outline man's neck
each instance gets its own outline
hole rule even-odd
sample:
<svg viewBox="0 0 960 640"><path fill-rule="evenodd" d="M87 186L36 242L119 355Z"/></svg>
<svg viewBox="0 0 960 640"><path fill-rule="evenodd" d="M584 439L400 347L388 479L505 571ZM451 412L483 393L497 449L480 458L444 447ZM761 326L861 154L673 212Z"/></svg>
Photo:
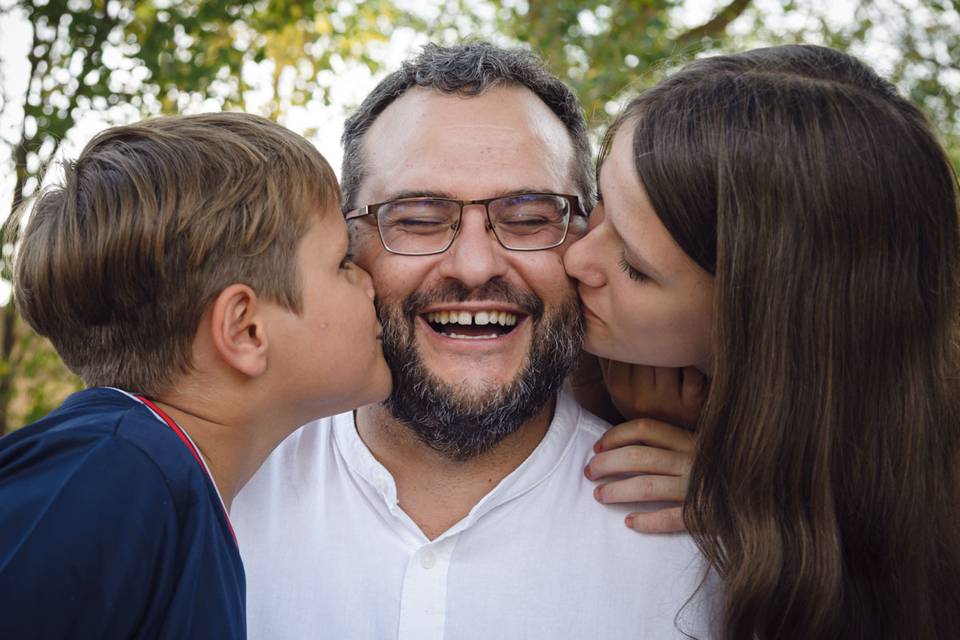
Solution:
<svg viewBox="0 0 960 640"><path fill-rule="evenodd" d="M482 455L463 461L457 461L439 453L420 441L410 429L398 421L381 405L369 405L356 410L357 430L362 440L374 456L394 477L400 506L430 540L434 539L466 516L474 506L533 452L547 432L555 407L555 399L518 429Z"/></svg>

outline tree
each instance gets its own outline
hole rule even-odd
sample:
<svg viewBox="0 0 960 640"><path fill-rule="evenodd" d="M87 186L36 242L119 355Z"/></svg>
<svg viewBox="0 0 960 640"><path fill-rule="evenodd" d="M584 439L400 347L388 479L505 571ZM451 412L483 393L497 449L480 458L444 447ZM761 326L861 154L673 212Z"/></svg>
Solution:
<svg viewBox="0 0 960 640"><path fill-rule="evenodd" d="M577 93L591 122L601 123L615 110L615 98L642 79L646 85L655 82L670 63L683 63L697 53L717 48L725 42L727 27L750 7L751 0L728 0L717 8L711 17L694 26L682 26L675 15L685 3L681 0L561 0L549 3L530 2L525 5L499 2L500 29L540 52L556 73L569 82Z"/></svg>
<svg viewBox="0 0 960 640"><path fill-rule="evenodd" d="M29 80L22 96L23 119L18 139L7 142L16 174L12 210L16 210L39 189L52 159L76 122L94 113L126 121L138 115L174 113L191 104L211 100L223 108L244 108L249 87L245 80L248 65L269 64L273 70L266 116L279 117L285 107L325 93L329 85L321 81L323 71L350 61L376 69L380 63L368 54L370 41L386 41L391 28L404 25L422 27L420 20L396 9L390 0L327 2L323 1L271 0L256 2L230 2L219 0L136 2L129 0L37 0L0 6L0 14L18 13L30 27ZM0 435L10 429L9 408L16 376L25 373L45 351L34 336L18 327L18 319L11 301L0 314ZM10 280L9 258L20 229L8 215L1 276ZM10 96L4 96L3 109L14 108ZM39 407L30 407L28 414L36 414Z"/></svg>
<svg viewBox="0 0 960 640"><path fill-rule="evenodd" d="M798 0L775 3L752 0L715 0L711 15L693 23L684 14L685 0L558 0L550 3L496 0L498 31L541 52L556 74L569 80L580 96L589 119L599 126L627 98L658 81L666 72L697 56L786 43L824 44L857 55L874 66L927 112L942 134L955 165L960 168L960 30L960 4L955 0L866 0L850 4L849 13L840 16L832 3Z"/></svg>

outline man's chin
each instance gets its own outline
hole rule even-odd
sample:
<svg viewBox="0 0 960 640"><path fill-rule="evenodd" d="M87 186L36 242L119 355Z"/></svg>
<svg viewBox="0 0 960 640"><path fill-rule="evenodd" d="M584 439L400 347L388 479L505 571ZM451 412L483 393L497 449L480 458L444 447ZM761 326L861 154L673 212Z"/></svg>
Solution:
<svg viewBox="0 0 960 640"><path fill-rule="evenodd" d="M505 377L501 379L479 378L467 376L460 378L461 382L457 383L449 383L445 380L455 380L459 378L437 374L427 367L429 383L433 388L435 394L446 398L449 406L456 408L457 412L465 416L476 416L490 410L491 405L495 406L503 401L503 397L508 395L508 391L514 389L520 384L520 371L515 371L511 377Z"/></svg>
<svg viewBox="0 0 960 640"><path fill-rule="evenodd" d="M528 353L491 356L486 357L460 358L446 357L438 358L420 351L423 372L439 385L448 389L465 402L479 401L504 388L516 384L528 362Z"/></svg>

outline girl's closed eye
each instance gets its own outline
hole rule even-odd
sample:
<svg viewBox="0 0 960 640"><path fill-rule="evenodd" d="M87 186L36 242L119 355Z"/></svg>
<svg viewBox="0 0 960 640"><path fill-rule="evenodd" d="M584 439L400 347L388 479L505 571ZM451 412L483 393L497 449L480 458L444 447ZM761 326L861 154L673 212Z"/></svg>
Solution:
<svg viewBox="0 0 960 640"><path fill-rule="evenodd" d="M619 263L620 268L633 280L640 282L650 279L647 275L633 267L627 262L625 257L622 256Z"/></svg>
<svg viewBox="0 0 960 640"><path fill-rule="evenodd" d="M339 264L340 269L344 269L349 267L353 262L354 257L352 253L347 253L341 261L340 266Z"/></svg>

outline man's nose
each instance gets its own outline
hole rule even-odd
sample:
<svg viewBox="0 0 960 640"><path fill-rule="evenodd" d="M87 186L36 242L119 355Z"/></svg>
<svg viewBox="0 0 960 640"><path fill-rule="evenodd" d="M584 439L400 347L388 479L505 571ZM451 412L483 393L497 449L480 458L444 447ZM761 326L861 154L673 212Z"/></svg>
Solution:
<svg viewBox="0 0 960 640"><path fill-rule="evenodd" d="M506 274L508 267L506 251L499 243L492 230L488 228L488 219L483 205L468 205L464 207L461 222L461 227L452 245L442 256L440 271L442 276L456 279L468 288L475 288L483 285L492 279Z"/></svg>

